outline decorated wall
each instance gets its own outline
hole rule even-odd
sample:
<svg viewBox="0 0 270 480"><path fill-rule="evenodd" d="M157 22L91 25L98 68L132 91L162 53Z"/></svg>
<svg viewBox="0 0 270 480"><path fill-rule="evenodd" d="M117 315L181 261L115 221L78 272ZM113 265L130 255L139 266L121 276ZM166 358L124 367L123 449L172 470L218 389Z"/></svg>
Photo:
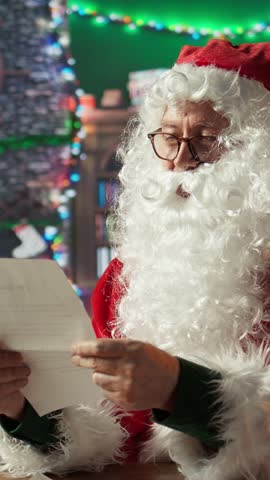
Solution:
<svg viewBox="0 0 270 480"><path fill-rule="evenodd" d="M162 1L150 0L67 0L70 11L69 17L73 54L77 61L76 72L83 88L88 92L95 93L99 100L105 88L120 88L125 91L129 72L155 68L169 68L174 62L181 46L185 44L198 45L203 45L211 38L226 38L235 44L245 42L270 41L270 1L264 0L257 2L250 0L236 2L232 0L221 2L214 0L183 2L179 0Z"/></svg>
<svg viewBox="0 0 270 480"><path fill-rule="evenodd" d="M75 61L72 57L69 48L69 34L65 0L56 0L49 2L45 0L11 0L0 3L0 174L0 256L22 258L43 256L55 259L68 273L70 272L71 202L76 195L76 184L79 179L79 165L81 150L80 140L79 101L80 91L73 67Z"/></svg>

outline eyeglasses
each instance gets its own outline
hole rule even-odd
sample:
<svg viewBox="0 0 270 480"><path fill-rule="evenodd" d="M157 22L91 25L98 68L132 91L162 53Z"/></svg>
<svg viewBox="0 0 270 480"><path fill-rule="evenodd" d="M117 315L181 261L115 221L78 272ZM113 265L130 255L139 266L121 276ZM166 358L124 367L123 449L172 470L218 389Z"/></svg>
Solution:
<svg viewBox="0 0 270 480"><path fill-rule="evenodd" d="M152 132L147 135L150 140L155 153L158 157L164 160L171 161L175 160L179 152L182 142L187 142L189 150L195 163L206 163L215 160L214 155L218 153L218 148L219 146L217 137L211 136L178 137L172 134L157 130L156 132Z"/></svg>

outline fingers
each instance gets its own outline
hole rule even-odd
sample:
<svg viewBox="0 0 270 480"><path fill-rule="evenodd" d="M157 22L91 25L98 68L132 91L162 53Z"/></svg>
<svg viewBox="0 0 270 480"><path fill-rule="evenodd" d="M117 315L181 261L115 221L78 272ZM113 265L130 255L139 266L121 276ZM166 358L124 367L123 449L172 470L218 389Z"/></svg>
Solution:
<svg viewBox="0 0 270 480"><path fill-rule="evenodd" d="M7 350L1 350L0 348L0 369L2 368L11 367L22 366L23 364L23 358L21 354L21 353L13 351Z"/></svg>
<svg viewBox="0 0 270 480"><path fill-rule="evenodd" d="M30 369L26 366L22 366L24 367L14 367L0 368L0 384L5 384L16 380L20 380L26 378L30 375Z"/></svg>
<svg viewBox="0 0 270 480"><path fill-rule="evenodd" d="M72 357L72 362L77 366L85 367L86 368L90 368L94 370L97 370L104 373L112 373L113 369L111 365L112 363L116 364L115 363L114 359L110 359L110 360L102 358L96 357L82 357L78 355L76 355Z"/></svg>
<svg viewBox="0 0 270 480"><path fill-rule="evenodd" d="M21 353L9 350L4 344L0 344L0 414L3 414L11 418L18 418L24 407L25 400L20 390L26 386L28 382L28 378L30 374L30 368L25 364Z"/></svg>
<svg viewBox="0 0 270 480"><path fill-rule="evenodd" d="M26 378L17 380L8 383L0 384L0 398L3 397L5 397L25 387L28 382L28 379Z"/></svg>
<svg viewBox="0 0 270 480"><path fill-rule="evenodd" d="M130 381L123 382L121 379L100 373L93 373L93 382L103 389L105 397L112 401L114 404L119 406L125 410L131 410L136 409L136 404L134 401L134 395L133 395Z"/></svg>
<svg viewBox="0 0 270 480"><path fill-rule="evenodd" d="M93 379L94 383L106 391L111 392L117 392L119 391L119 387L121 383L120 379L117 377L111 376L106 374L95 372L93 374Z"/></svg>
<svg viewBox="0 0 270 480"><path fill-rule="evenodd" d="M0 402L1 410L1 414L4 414L12 418L14 418L12 413L18 411L18 407L19 405L22 409L23 408L25 403L25 399L24 398L19 390L17 390L14 392L1 398L1 404Z"/></svg>
<svg viewBox="0 0 270 480"><path fill-rule="evenodd" d="M85 356L86 357L90 356L99 357L121 357L125 355L127 350L127 343L125 340L107 339L99 339L95 341L82 342L73 346L72 351L73 355Z"/></svg>
<svg viewBox="0 0 270 480"><path fill-rule="evenodd" d="M74 365L78 366L92 369L97 372L104 373L110 375L115 375L120 372L124 371L123 364L123 360L116 358L110 358L110 359L95 357L82 357L77 355L72 357L72 361Z"/></svg>

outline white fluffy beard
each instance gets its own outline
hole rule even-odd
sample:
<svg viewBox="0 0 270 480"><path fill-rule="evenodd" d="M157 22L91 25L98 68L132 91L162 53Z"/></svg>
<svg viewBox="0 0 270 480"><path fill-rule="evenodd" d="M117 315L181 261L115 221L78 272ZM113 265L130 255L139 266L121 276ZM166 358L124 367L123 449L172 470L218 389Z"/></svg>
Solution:
<svg viewBox="0 0 270 480"><path fill-rule="evenodd" d="M269 161L262 146L251 145L223 155L217 163L204 165L194 171L179 173L164 171L159 167L154 167L151 179L142 174L128 191L128 183L125 195L129 196L129 205L126 209L125 236L119 251L121 260L124 264L123 277L127 282L128 288L119 305L116 325L125 336L152 343L174 354L188 356L193 352L203 357L216 353L222 348L238 347L241 340L263 317L262 292L258 285L258 278L266 268L262 253L269 239L270 219L269 187L270 182ZM185 191L190 193L190 198L183 198L176 194L177 186L181 184Z"/></svg>

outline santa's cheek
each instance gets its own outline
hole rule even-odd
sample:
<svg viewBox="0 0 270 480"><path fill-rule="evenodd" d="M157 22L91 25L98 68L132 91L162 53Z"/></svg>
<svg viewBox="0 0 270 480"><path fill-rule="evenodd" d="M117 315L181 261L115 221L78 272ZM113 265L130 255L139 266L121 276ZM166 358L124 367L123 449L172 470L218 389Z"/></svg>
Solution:
<svg viewBox="0 0 270 480"><path fill-rule="evenodd" d="M174 168L174 163L171 161L161 160L162 165L163 169L168 171L169 170L173 170Z"/></svg>

